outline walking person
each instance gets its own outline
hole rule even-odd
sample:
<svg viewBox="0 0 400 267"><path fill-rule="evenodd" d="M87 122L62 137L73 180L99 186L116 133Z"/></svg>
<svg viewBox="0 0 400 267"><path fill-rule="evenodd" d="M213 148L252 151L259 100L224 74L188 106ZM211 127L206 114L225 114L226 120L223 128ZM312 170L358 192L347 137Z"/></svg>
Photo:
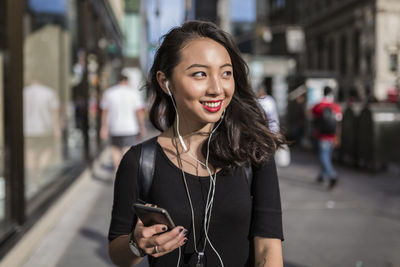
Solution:
<svg viewBox="0 0 400 267"><path fill-rule="evenodd" d="M157 51L149 75L148 88L153 94L153 101L150 112L150 119L153 125L161 131L160 135L143 143L132 147L123 158L116 175L112 216L109 234L109 255L114 264L121 266L136 266L147 254L150 266L224 266L229 267L258 266L283 267L281 242L283 238L280 196L276 169L273 156L276 149L285 142L282 136L268 130L266 117L257 103L257 99L250 86L247 76L247 66L230 36L211 22L191 21L173 29L166 35ZM167 210L176 226L169 230L165 224L144 225L132 207L143 194L147 203ZM143 177L138 174L143 167L141 154L148 150L148 144L155 144L155 161L150 188L147 195L142 191Z"/></svg>
<svg viewBox="0 0 400 267"><path fill-rule="evenodd" d="M264 82L260 87L258 91L258 101L265 113L268 121L269 130L275 133L279 133L280 129L279 116L275 100L271 95L272 89L269 87L267 87ZM275 161L278 167L285 167L289 166L291 159L290 154L290 150L287 144L283 144L280 149L275 152Z"/></svg>
<svg viewBox="0 0 400 267"><path fill-rule="evenodd" d="M57 164L57 160L59 160L60 150L57 144L61 143L60 140L61 136L60 109L60 104L55 89L47 87L38 80L33 80L30 84L23 89L24 125L24 134L26 147L26 154L27 182L30 193L34 193L49 181L45 174L46 170Z"/></svg>
<svg viewBox="0 0 400 267"><path fill-rule="evenodd" d="M333 91L330 86L325 86L323 92L324 98L312 108L312 113L314 125L314 133L318 143L318 152L321 169L316 181L321 184L324 180L328 181L329 190L335 187L338 181L338 176L332 164L332 153L335 146L339 143L340 127L339 123L342 118L341 106L334 102L334 96Z"/></svg>
<svg viewBox="0 0 400 267"><path fill-rule="evenodd" d="M118 166L122 157L130 147L138 142L140 137L144 136L146 132L144 118L144 105L138 92L133 88L129 87L128 78L124 75L120 74L118 84L106 90L100 104L102 110L102 114L100 134L102 139L107 139L109 136L111 140L111 149L114 168L117 169Z"/></svg>
<svg viewBox="0 0 400 267"><path fill-rule="evenodd" d="M266 114L267 116L268 121L268 125L271 131L275 132L279 132L280 130L279 121L279 117L277 109L275 100L271 95L272 89L265 86L266 85L261 85L258 91L258 101L261 106Z"/></svg>

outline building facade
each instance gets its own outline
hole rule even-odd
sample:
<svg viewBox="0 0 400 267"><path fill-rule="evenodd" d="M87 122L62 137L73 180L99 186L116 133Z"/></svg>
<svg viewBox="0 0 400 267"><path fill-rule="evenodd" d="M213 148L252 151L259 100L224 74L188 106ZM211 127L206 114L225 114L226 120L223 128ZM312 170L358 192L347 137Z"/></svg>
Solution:
<svg viewBox="0 0 400 267"><path fill-rule="evenodd" d="M313 0L304 1L298 10L301 23L304 28L306 40L305 70L310 71L325 71L331 73L335 73L339 84L339 100L346 100L365 101L369 99L386 100L389 91L398 86L399 72L399 65L398 60L400 49L400 2L395 0L328 0L324 1Z"/></svg>
<svg viewBox="0 0 400 267"><path fill-rule="evenodd" d="M74 180L98 153L101 148L99 135L100 119L98 105L101 91L114 82L117 74L121 59L122 36L117 13L123 8L123 0L72 0L39 1L8 0L0 2L0 245L0 258L19 240L24 231L37 220L52 203Z"/></svg>
<svg viewBox="0 0 400 267"><path fill-rule="evenodd" d="M258 20L257 33L258 46L255 53L290 56L296 59L298 75L305 77L310 76L331 77L336 79L338 83L338 96L340 101L360 101L377 100L382 101L387 100L390 91L398 91L400 80L399 64L400 40L400 1L390 0L313 0L306 1L285 0L259 0L259 6L267 10L266 16L260 15Z"/></svg>
<svg viewBox="0 0 400 267"><path fill-rule="evenodd" d="M303 3L295 0L257 0L257 10L255 52L257 54L280 56L287 56L292 57L303 51L303 40L304 38L302 29L299 24L298 6Z"/></svg>

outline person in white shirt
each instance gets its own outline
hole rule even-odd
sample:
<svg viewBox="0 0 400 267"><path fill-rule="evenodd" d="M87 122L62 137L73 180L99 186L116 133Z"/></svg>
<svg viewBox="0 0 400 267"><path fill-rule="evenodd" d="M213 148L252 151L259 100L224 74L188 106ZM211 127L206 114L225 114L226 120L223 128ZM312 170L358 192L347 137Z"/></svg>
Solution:
<svg viewBox="0 0 400 267"><path fill-rule="evenodd" d="M269 128L272 132L276 133L280 131L279 120L279 116L277 110L276 103L272 96L268 94L267 89L263 86L261 86L258 92L258 101L261 106L266 114L269 124Z"/></svg>
<svg viewBox="0 0 400 267"><path fill-rule="evenodd" d="M271 88L264 86L266 85L261 85L258 91L258 101L265 113L268 121L268 126L270 131L274 133L280 133L280 128L279 115L277 109L276 103L274 99L271 95ZM275 153L275 159L277 166L282 167L287 167L290 163L291 160L290 155L290 151L288 145L284 144Z"/></svg>
<svg viewBox="0 0 400 267"><path fill-rule="evenodd" d="M24 132L26 152L26 161L29 178L28 182L30 186L39 186L44 182L42 172L52 164L54 164L57 158L54 151L61 135L60 117L59 108L59 101L57 96L55 90L44 85L38 81L34 80L31 84L25 87L23 91L24 125Z"/></svg>
<svg viewBox="0 0 400 267"><path fill-rule="evenodd" d="M102 138L106 139L111 136L112 155L113 163L116 170L122 157L128 149L139 141L139 138L145 136L144 109L144 104L137 90L128 86L128 79L125 75L120 75L118 84L106 90L103 96L100 106L102 110L102 124L100 132Z"/></svg>

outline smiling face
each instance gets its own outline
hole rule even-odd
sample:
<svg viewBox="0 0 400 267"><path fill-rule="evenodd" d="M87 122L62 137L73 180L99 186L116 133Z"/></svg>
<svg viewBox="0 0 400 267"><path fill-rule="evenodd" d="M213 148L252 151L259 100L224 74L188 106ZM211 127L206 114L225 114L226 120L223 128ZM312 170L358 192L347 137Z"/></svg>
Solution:
<svg viewBox="0 0 400 267"><path fill-rule="evenodd" d="M176 103L180 117L184 123L181 127L189 128L185 124L191 124L190 128L200 129L219 120L223 112L229 104L232 98L235 87L232 64L230 56L227 50L220 44L209 38L197 38L187 43L181 50L179 63L173 70L171 83L169 85Z"/></svg>

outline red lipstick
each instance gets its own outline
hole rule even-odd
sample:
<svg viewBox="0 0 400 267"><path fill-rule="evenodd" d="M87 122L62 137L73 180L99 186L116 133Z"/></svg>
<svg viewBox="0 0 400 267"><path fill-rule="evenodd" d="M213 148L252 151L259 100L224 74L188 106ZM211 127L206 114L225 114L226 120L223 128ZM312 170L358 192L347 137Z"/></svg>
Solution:
<svg viewBox="0 0 400 267"><path fill-rule="evenodd" d="M201 102L202 106L209 112L213 113L217 112L221 109L222 105L222 100L219 100L215 101L207 101Z"/></svg>

